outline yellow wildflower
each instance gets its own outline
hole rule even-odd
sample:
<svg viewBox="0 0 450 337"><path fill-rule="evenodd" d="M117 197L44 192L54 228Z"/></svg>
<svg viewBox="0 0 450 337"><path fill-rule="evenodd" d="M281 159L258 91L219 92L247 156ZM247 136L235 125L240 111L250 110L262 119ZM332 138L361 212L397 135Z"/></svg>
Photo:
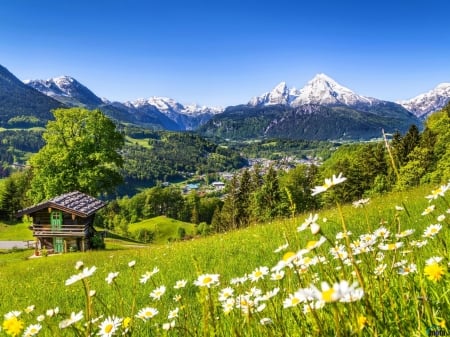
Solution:
<svg viewBox="0 0 450 337"><path fill-rule="evenodd" d="M7 335L14 336L18 336L21 332L24 326L24 323L15 316L11 316L3 322L2 326Z"/></svg>
<svg viewBox="0 0 450 337"><path fill-rule="evenodd" d="M438 282L442 277L445 273L445 268L437 263L432 263L424 267L424 273L430 281Z"/></svg>

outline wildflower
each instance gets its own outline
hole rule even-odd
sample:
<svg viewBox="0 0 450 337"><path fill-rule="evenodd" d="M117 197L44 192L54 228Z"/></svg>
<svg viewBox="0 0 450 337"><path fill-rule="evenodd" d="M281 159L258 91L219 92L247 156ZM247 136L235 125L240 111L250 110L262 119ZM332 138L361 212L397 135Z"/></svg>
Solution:
<svg viewBox="0 0 450 337"><path fill-rule="evenodd" d="M77 261L75 265L75 269L77 270L81 269L84 265L85 264L81 261Z"/></svg>
<svg viewBox="0 0 450 337"><path fill-rule="evenodd" d="M368 321L366 317L362 315L360 315L359 317L358 315L357 321L359 330L363 330L364 328L368 323Z"/></svg>
<svg viewBox="0 0 450 337"><path fill-rule="evenodd" d="M342 173L338 173L340 174L336 177L334 174L331 179L327 178L326 178L324 183L323 185L314 187L311 195L314 196L318 194L326 191L333 186L345 181L348 178L342 177Z"/></svg>
<svg viewBox="0 0 450 337"><path fill-rule="evenodd" d="M4 316L4 317L6 320L11 318L14 317L18 318L21 314L21 311L11 311L7 313Z"/></svg>
<svg viewBox="0 0 450 337"><path fill-rule="evenodd" d="M434 211L435 207L435 205L431 205L427 207L421 214L422 215L427 215Z"/></svg>
<svg viewBox="0 0 450 337"><path fill-rule="evenodd" d="M344 280L345 281L340 281L340 283L336 285L336 284L332 287L334 288L337 286L339 292L340 302L347 302L345 303L353 302L359 300L363 297L364 293L363 289L361 288L357 288L358 284L358 283L355 282L351 284Z"/></svg>
<svg viewBox="0 0 450 337"><path fill-rule="evenodd" d="M348 257L348 254L344 245L340 245L338 246L337 246L330 248L330 252L333 256L335 259L339 259L344 260Z"/></svg>
<svg viewBox="0 0 450 337"><path fill-rule="evenodd" d="M121 325L122 323L122 319L114 316L113 317L109 317L104 320L100 325L99 327L100 331L96 334L103 337L112 337Z"/></svg>
<svg viewBox="0 0 450 337"><path fill-rule="evenodd" d="M280 288L276 287L278 288L275 288L271 290L266 292L263 297L265 301L266 300L267 300L275 296L279 293L280 289Z"/></svg>
<svg viewBox="0 0 450 337"><path fill-rule="evenodd" d="M41 315L37 316L36 320L39 322L41 322L45 320L45 316L44 315Z"/></svg>
<svg viewBox="0 0 450 337"><path fill-rule="evenodd" d="M316 289L315 287L316 293L316 298L319 300L326 302L333 302L338 300L339 298L339 291L338 287L335 286L331 287L330 286L327 282L322 282L321 285L321 290Z"/></svg>
<svg viewBox="0 0 450 337"><path fill-rule="evenodd" d="M160 300L161 298L164 294L166 290L166 287L163 285L155 289L151 292L149 296L153 298L155 300Z"/></svg>
<svg viewBox="0 0 450 337"><path fill-rule="evenodd" d="M35 305L32 305L28 306L27 309L26 307L24 311L26 312L24 313L32 313L30 312L34 311L35 307Z"/></svg>
<svg viewBox="0 0 450 337"><path fill-rule="evenodd" d="M343 239L352 235L352 232L350 231L346 231L348 232L338 232L336 235L336 239L338 240Z"/></svg>
<svg viewBox="0 0 450 337"><path fill-rule="evenodd" d="M442 257L434 256L430 258L425 261L425 264L428 265L435 263L440 263L443 259Z"/></svg>
<svg viewBox="0 0 450 337"><path fill-rule="evenodd" d="M403 211L404 209L404 207L396 205L395 208L396 211Z"/></svg>
<svg viewBox="0 0 450 337"><path fill-rule="evenodd" d="M70 318L64 320L59 323L59 328L62 329L66 328L75 323L79 321L83 318L83 311L77 312L79 313L72 312Z"/></svg>
<svg viewBox="0 0 450 337"><path fill-rule="evenodd" d="M274 253L278 253L288 248L289 244L288 243L284 243L286 244L279 246L276 250L275 248Z"/></svg>
<svg viewBox="0 0 450 337"><path fill-rule="evenodd" d="M49 317L53 317L53 316L58 314L59 312L59 308L57 307L53 309L49 309L46 311L46 315Z"/></svg>
<svg viewBox="0 0 450 337"><path fill-rule="evenodd" d="M114 280L119 274L119 272L110 272L106 278L105 277L105 281L109 284L111 284Z"/></svg>
<svg viewBox="0 0 450 337"><path fill-rule="evenodd" d="M426 240L418 241L414 240L410 242L411 247L412 246L416 246L414 247L420 248L424 246L429 242Z"/></svg>
<svg viewBox="0 0 450 337"><path fill-rule="evenodd" d="M186 286L187 282L186 280L179 280L175 282L174 288L177 289L184 288Z"/></svg>
<svg viewBox="0 0 450 337"><path fill-rule="evenodd" d="M408 275L408 274L417 272L417 268L416 264L412 263L409 264L409 265L401 267L398 272L398 274L403 275Z"/></svg>
<svg viewBox="0 0 450 337"><path fill-rule="evenodd" d="M306 220L305 218L305 220L297 229L298 232L302 231L309 227L313 225L318 226L317 221L319 216L320 215L316 214L313 216L311 212L309 216Z"/></svg>
<svg viewBox="0 0 450 337"><path fill-rule="evenodd" d="M38 334L42 327L40 324L33 324L29 326L25 329L23 336L26 337L30 337L34 336Z"/></svg>
<svg viewBox="0 0 450 337"><path fill-rule="evenodd" d="M239 284L243 284L248 280L248 276L246 275L242 277L239 277L233 278L230 280L230 284L234 284L232 285Z"/></svg>
<svg viewBox="0 0 450 337"><path fill-rule="evenodd" d="M263 325L269 325L273 323L272 319L265 317L267 318L264 318L260 319L260 324Z"/></svg>
<svg viewBox="0 0 450 337"><path fill-rule="evenodd" d="M169 311L168 318L169 319L174 319L178 317L179 309L178 307L173 310Z"/></svg>
<svg viewBox="0 0 450 337"><path fill-rule="evenodd" d="M278 270L280 271L274 271L276 272L272 273L270 279L274 281L276 281L280 280L284 278L285 272L282 270Z"/></svg>
<svg viewBox="0 0 450 337"><path fill-rule="evenodd" d="M301 303L305 301L305 299L302 295L301 297L301 293L297 292L293 294L290 294L288 298L283 301L283 308L287 308L294 307Z"/></svg>
<svg viewBox="0 0 450 337"><path fill-rule="evenodd" d="M442 225L440 224L433 224L429 226L425 229L425 230L423 235L421 236L428 238L433 237L437 234L438 234L441 229L442 229Z"/></svg>
<svg viewBox="0 0 450 337"><path fill-rule="evenodd" d="M141 309L136 316L137 317L145 321L150 319L157 315L159 313L157 309L155 308L150 307L146 307L142 309Z"/></svg>
<svg viewBox="0 0 450 337"><path fill-rule="evenodd" d="M173 299L175 302L180 302L182 298L181 295L178 294L174 296Z"/></svg>
<svg viewBox="0 0 450 337"><path fill-rule="evenodd" d="M377 266L376 266L374 271L375 275L379 276L379 275L383 274L387 266L386 264L381 264Z"/></svg>
<svg viewBox="0 0 450 337"><path fill-rule="evenodd" d="M436 189L437 190L432 190L431 195L426 196L426 197L424 198L429 199L430 203L432 200L436 200L439 196L444 197L445 192L449 189L450 185L450 184L446 185L443 185Z"/></svg>
<svg viewBox="0 0 450 337"><path fill-rule="evenodd" d="M374 231L374 235L379 238L387 239L390 236L390 232L386 228L382 226L383 227L381 227Z"/></svg>
<svg viewBox="0 0 450 337"><path fill-rule="evenodd" d="M402 233L395 234L396 238L403 238L411 235L416 231L413 229L407 229L407 230L400 232Z"/></svg>
<svg viewBox="0 0 450 337"><path fill-rule="evenodd" d="M306 250L309 251L310 251L319 247L325 242L326 242L326 238L323 236L322 236L316 241L309 241L306 246Z"/></svg>
<svg viewBox="0 0 450 337"><path fill-rule="evenodd" d="M358 208L362 207L367 204L369 203L370 199L371 198L364 198L366 199L362 199L355 201L352 203L353 207Z"/></svg>
<svg viewBox="0 0 450 337"><path fill-rule="evenodd" d="M385 256L384 255L382 252L377 252L375 259L379 262L383 261Z"/></svg>
<svg viewBox="0 0 450 337"><path fill-rule="evenodd" d="M219 283L219 274L203 274L198 277L196 281L194 281L194 285L201 287L205 286L209 288L214 285L218 285Z"/></svg>
<svg viewBox="0 0 450 337"><path fill-rule="evenodd" d="M445 219L446 218L444 214L441 214L443 215L439 215L437 218L438 223L439 222L443 222Z"/></svg>
<svg viewBox="0 0 450 337"><path fill-rule="evenodd" d="M224 301L220 303L222 303L222 308L225 314L226 314L230 313L233 309L235 304L235 302L234 298L229 298Z"/></svg>
<svg viewBox="0 0 450 337"><path fill-rule="evenodd" d="M96 291L94 290L90 290L89 293L89 297L94 297L96 295Z"/></svg>
<svg viewBox="0 0 450 337"><path fill-rule="evenodd" d="M428 279L432 281L437 282L442 278L445 273L445 267L442 266L437 263L432 263L430 264L425 266L424 269L424 273L427 277Z"/></svg>
<svg viewBox="0 0 450 337"><path fill-rule="evenodd" d="M166 331L171 329L175 327L175 321L170 321L172 322L164 323L162 326L163 330L167 330Z"/></svg>
<svg viewBox="0 0 450 337"><path fill-rule="evenodd" d="M403 246L404 243L399 241L399 242L392 243L386 244L379 244L378 247L379 249L384 250L395 250Z"/></svg>
<svg viewBox="0 0 450 337"><path fill-rule="evenodd" d="M140 283L144 284L154 275L159 272L159 271L158 267L154 267L154 268L151 272L147 271L146 272L146 273L142 275L140 279Z"/></svg>
<svg viewBox="0 0 450 337"><path fill-rule="evenodd" d="M134 267L136 263L136 262L137 261L133 260L129 262L128 265L130 268Z"/></svg>
<svg viewBox="0 0 450 337"><path fill-rule="evenodd" d="M65 286L70 285L78 281L88 277L92 276L96 269L96 267L94 266L90 268L85 267L82 272L78 273L80 274L73 275L68 279L65 282Z"/></svg>
<svg viewBox="0 0 450 337"><path fill-rule="evenodd" d="M269 273L269 268L265 266L260 266L262 267L257 268L249 275L249 279L253 282L257 282L259 280L265 278L263 277Z"/></svg>
<svg viewBox="0 0 450 337"><path fill-rule="evenodd" d="M320 231L320 225L319 225L315 223L311 225L310 230L311 228L311 232L314 236L315 235Z"/></svg>
<svg viewBox="0 0 450 337"><path fill-rule="evenodd" d="M5 331L7 335L16 336L18 336L22 330L24 325L23 321L18 318L18 316L13 316L6 318L6 314L5 319L2 325L3 330Z"/></svg>
<svg viewBox="0 0 450 337"><path fill-rule="evenodd" d="M219 301L223 302L224 301L229 298L233 296L234 291L235 290L230 287L228 287L223 289L219 292L218 297Z"/></svg>

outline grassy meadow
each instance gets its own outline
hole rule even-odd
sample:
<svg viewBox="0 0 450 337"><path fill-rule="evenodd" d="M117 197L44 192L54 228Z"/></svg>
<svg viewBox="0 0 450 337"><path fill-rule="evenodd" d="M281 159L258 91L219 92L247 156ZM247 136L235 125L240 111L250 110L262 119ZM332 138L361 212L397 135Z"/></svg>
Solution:
<svg viewBox="0 0 450 337"><path fill-rule="evenodd" d="M450 190L444 194L449 185L420 188L360 201L354 205L339 205L335 208L266 224L255 225L245 229L186 241L135 247L122 245L117 241L107 241L107 250L84 253L73 253L28 259L33 251L20 251L0 254L0 336L113 336L117 335L134 336L416 336L449 335L450 306L449 247Z"/></svg>

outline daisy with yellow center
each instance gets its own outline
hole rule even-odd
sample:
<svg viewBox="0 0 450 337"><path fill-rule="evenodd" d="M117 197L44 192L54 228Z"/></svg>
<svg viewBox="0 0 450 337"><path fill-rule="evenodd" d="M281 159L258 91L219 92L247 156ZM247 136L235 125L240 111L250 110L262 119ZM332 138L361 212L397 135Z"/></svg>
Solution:
<svg viewBox="0 0 450 337"><path fill-rule="evenodd" d="M333 175L331 179L330 178L326 178L323 185L314 187L311 195L314 196L318 194L326 191L333 186L343 182L347 180L347 178L343 177L341 172L338 176L334 175Z"/></svg>
<svg viewBox="0 0 450 337"><path fill-rule="evenodd" d="M424 230L424 234L422 236L427 238L432 237L433 237L437 234L438 234L441 229L442 229L442 225L440 224L433 224L429 226Z"/></svg>
<svg viewBox="0 0 450 337"><path fill-rule="evenodd" d="M38 334L42 327L40 324L33 324L29 326L25 329L23 336L26 337L30 337L35 336Z"/></svg>
<svg viewBox="0 0 450 337"><path fill-rule="evenodd" d="M137 317L145 321L150 319L157 315L160 312L155 308L150 307L146 307L142 309L141 309L136 316Z"/></svg>
<svg viewBox="0 0 450 337"><path fill-rule="evenodd" d="M121 325L122 323L122 319L114 316L113 317L109 317L104 320L100 325L100 331L96 334L102 337L110 337L114 335Z"/></svg>
<svg viewBox="0 0 450 337"><path fill-rule="evenodd" d="M249 275L249 279L253 282L257 282L259 280L265 278L263 277L269 273L269 268L265 266L262 266L257 268Z"/></svg>
<svg viewBox="0 0 450 337"><path fill-rule="evenodd" d="M166 290L166 287L163 285L155 289L151 292L149 296L153 298L155 300L160 300L161 298L164 294Z"/></svg>
<svg viewBox="0 0 450 337"><path fill-rule="evenodd" d="M200 287L207 287L209 288L215 285L218 285L219 283L219 274L203 274L198 277L196 281L194 281L194 285L196 285Z"/></svg>

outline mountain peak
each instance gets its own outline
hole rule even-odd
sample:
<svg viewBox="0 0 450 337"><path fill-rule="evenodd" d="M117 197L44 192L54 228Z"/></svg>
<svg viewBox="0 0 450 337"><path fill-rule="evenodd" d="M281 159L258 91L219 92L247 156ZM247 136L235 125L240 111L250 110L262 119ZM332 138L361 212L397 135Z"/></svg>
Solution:
<svg viewBox="0 0 450 337"><path fill-rule="evenodd" d="M420 118L426 118L430 114L434 112L442 109L450 100L450 83L440 83L433 89L408 100L399 101L397 102L405 108L413 113Z"/></svg>
<svg viewBox="0 0 450 337"><path fill-rule="evenodd" d="M94 107L103 104L102 100L86 87L79 82L73 77L65 75L45 80L27 80L23 82L33 88L65 104L72 105L82 105L90 107Z"/></svg>
<svg viewBox="0 0 450 337"><path fill-rule="evenodd" d="M257 97L252 98L248 104L254 106L282 104L283 105L298 106L310 104L329 105L342 105L353 106L361 104L372 104L378 100L363 96L357 94L351 90L337 83L335 80L323 73L319 73L312 78L300 91L293 88L289 89L284 81L279 83L272 91Z"/></svg>

